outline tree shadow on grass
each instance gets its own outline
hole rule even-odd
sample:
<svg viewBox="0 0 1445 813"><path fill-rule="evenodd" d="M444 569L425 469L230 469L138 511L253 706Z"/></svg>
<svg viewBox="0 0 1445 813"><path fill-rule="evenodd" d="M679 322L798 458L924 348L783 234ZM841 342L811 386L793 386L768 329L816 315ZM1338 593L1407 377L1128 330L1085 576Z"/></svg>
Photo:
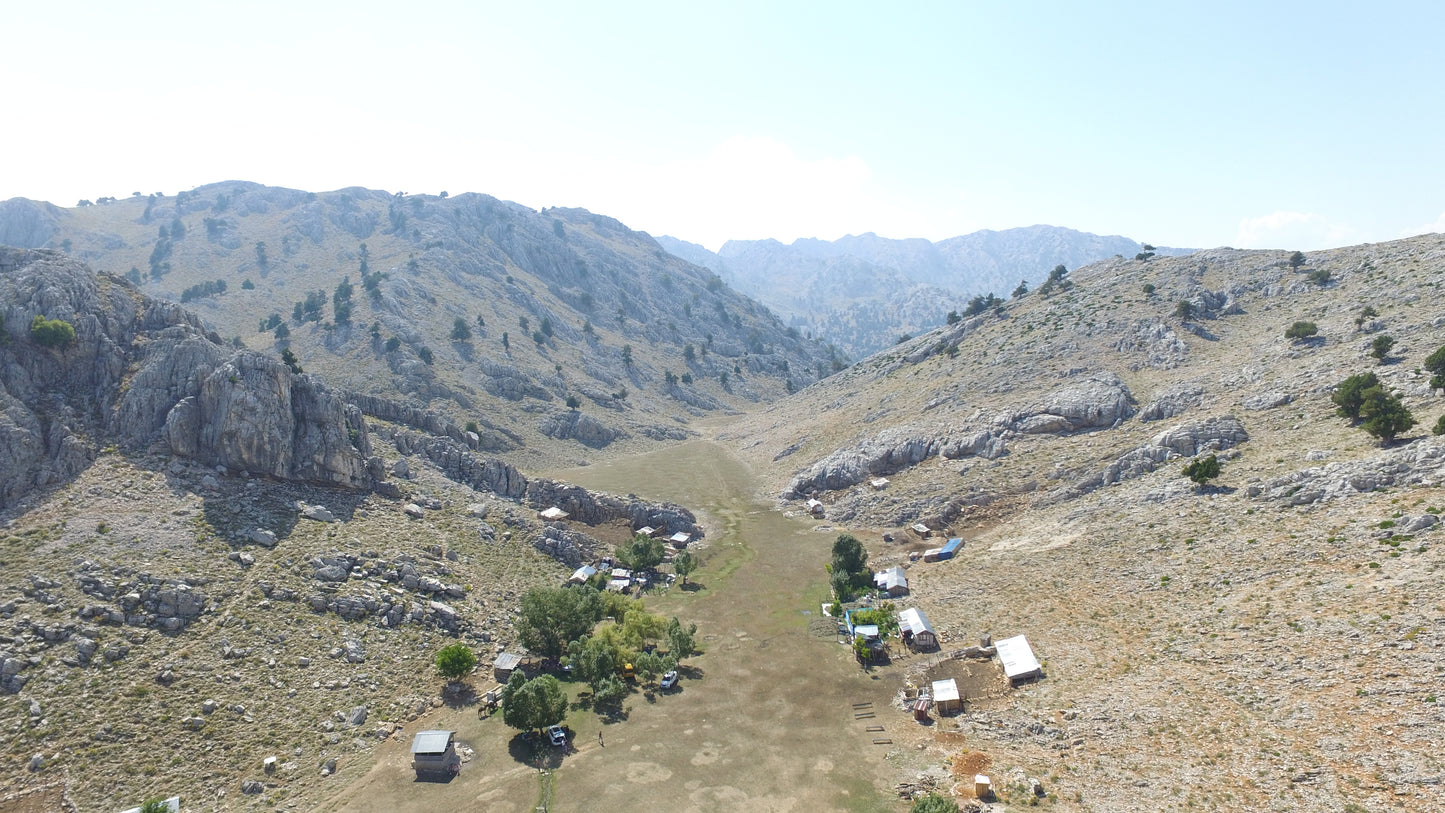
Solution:
<svg viewBox="0 0 1445 813"><path fill-rule="evenodd" d="M676 586L682 591L690 593L694 593L702 591L706 589L705 584L692 580Z"/></svg>
<svg viewBox="0 0 1445 813"><path fill-rule="evenodd" d="M570 737L566 749L554 746L540 737L536 732L518 732L508 741L508 753L518 763L542 770L554 770L561 765L566 754L572 750Z"/></svg>
<svg viewBox="0 0 1445 813"><path fill-rule="evenodd" d="M467 683L457 682L449 682L443 688L441 696L445 705L455 711L476 705L481 701L476 693L474 687Z"/></svg>

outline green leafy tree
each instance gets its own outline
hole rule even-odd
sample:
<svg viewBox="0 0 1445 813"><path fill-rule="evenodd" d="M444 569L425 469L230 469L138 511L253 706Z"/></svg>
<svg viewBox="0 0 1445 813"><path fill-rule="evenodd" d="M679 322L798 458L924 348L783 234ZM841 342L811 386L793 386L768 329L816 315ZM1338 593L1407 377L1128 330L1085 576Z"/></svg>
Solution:
<svg viewBox="0 0 1445 813"><path fill-rule="evenodd" d="M1387 335L1379 335L1372 341L1371 350L1371 355L1382 363L1388 359L1390 351L1396 343L1394 339Z"/></svg>
<svg viewBox="0 0 1445 813"><path fill-rule="evenodd" d="M515 670L502 692L503 721L509 726L524 731L537 731L565 720L567 708L567 699L559 681L551 675L545 674L528 681L520 670Z"/></svg>
<svg viewBox="0 0 1445 813"><path fill-rule="evenodd" d="M1437 421L1432 429L1432 433L1437 436L1445 435L1445 415L1442 415Z"/></svg>
<svg viewBox="0 0 1445 813"><path fill-rule="evenodd" d="M248 278L242 280L241 286L240 286L242 290L254 290L256 285Z"/></svg>
<svg viewBox="0 0 1445 813"><path fill-rule="evenodd" d="M688 551L683 551L675 556L672 564L674 573L682 578L683 584L687 584L688 577L695 571L699 564L696 556Z"/></svg>
<svg viewBox="0 0 1445 813"><path fill-rule="evenodd" d="M696 624L689 624L685 628L675 616L668 624L666 633L669 644L669 650L672 657L677 660L689 657L697 651L695 638L697 630Z"/></svg>
<svg viewBox="0 0 1445 813"><path fill-rule="evenodd" d="M290 369L293 374L300 374L304 371L299 364L299 360L289 347L282 350L282 362Z"/></svg>
<svg viewBox="0 0 1445 813"><path fill-rule="evenodd" d="M470 673L477 663L477 658L471 649L462 643L456 643L440 649L434 659L439 673L450 680L454 681L462 679Z"/></svg>
<svg viewBox="0 0 1445 813"><path fill-rule="evenodd" d="M501 337L501 343L505 350L510 350L510 345L509 336L508 332L504 331Z"/></svg>
<svg viewBox="0 0 1445 813"><path fill-rule="evenodd" d="M33 318L30 328L30 337L37 343L45 347L53 348L64 347L75 340L75 331L73 326L64 320L56 319L47 319L42 315L37 315Z"/></svg>
<svg viewBox="0 0 1445 813"><path fill-rule="evenodd" d="M929 794L922 797L916 798L908 813L960 813L960 808L951 798L937 794Z"/></svg>
<svg viewBox="0 0 1445 813"><path fill-rule="evenodd" d="M1312 337L1318 334L1318 327L1314 322L1301 320L1293 323L1284 333L1285 338L1293 340L1300 340Z"/></svg>
<svg viewBox="0 0 1445 813"><path fill-rule="evenodd" d="M1307 276L1311 281L1318 285L1323 287L1331 281L1332 277L1332 272L1326 268L1318 268L1309 272Z"/></svg>
<svg viewBox="0 0 1445 813"><path fill-rule="evenodd" d="M623 662L623 654L620 647L614 640L601 636L584 636L571 642L568 647L568 663L572 666L575 676L589 684L593 691L594 697L605 688L604 681L610 678L615 679Z"/></svg>
<svg viewBox="0 0 1445 813"><path fill-rule="evenodd" d="M632 569L642 571L651 570L661 563L665 555L665 547L661 541L644 535L635 535L629 543L618 551L618 557Z"/></svg>
<svg viewBox="0 0 1445 813"><path fill-rule="evenodd" d="M527 591L521 598L519 615L514 622L519 640L528 650L547 658L560 658L566 651L569 643L588 633L602 617L602 602L597 591L587 588L558 588L538 587Z"/></svg>
<svg viewBox="0 0 1445 813"><path fill-rule="evenodd" d="M1355 322L1357 329L1361 329L1367 321L1373 319L1379 315L1377 310L1372 306L1367 305L1362 308L1356 317Z"/></svg>
<svg viewBox="0 0 1445 813"><path fill-rule="evenodd" d="M861 542L854 536L845 533L838 536L832 548L832 572L837 573L841 572L851 577L864 572L867 566L868 554Z"/></svg>
<svg viewBox="0 0 1445 813"><path fill-rule="evenodd" d="M1337 386L1331 397L1332 402L1337 406L1337 415L1357 421L1361 418L1360 414L1364 401L1363 393L1372 388L1378 388L1380 383L1378 377L1371 372L1349 376Z"/></svg>
<svg viewBox="0 0 1445 813"><path fill-rule="evenodd" d="M540 323L539 328L540 333L549 338L553 337L554 331L552 323L549 317L543 317Z"/></svg>
<svg viewBox="0 0 1445 813"><path fill-rule="evenodd" d="M1017 299L1022 297L1028 294L1030 289L1026 281L1021 281L1017 287L1013 291L1011 295L1012 298Z"/></svg>
<svg viewBox="0 0 1445 813"><path fill-rule="evenodd" d="M430 365L434 364L434 354L428 347L422 346L417 351L418 356L425 364Z"/></svg>
<svg viewBox="0 0 1445 813"><path fill-rule="evenodd" d="M633 365L632 348L630 344L624 344L621 350L621 359L625 367L630 369Z"/></svg>
<svg viewBox="0 0 1445 813"><path fill-rule="evenodd" d="M1211 480L1217 478L1221 471L1221 465L1216 455L1212 454L1202 458L1197 457L1183 467L1182 473L1199 486L1204 486Z"/></svg>
<svg viewBox="0 0 1445 813"><path fill-rule="evenodd" d="M277 325L274 329L274 338L279 341L289 338L290 332L289 327L284 322Z"/></svg>
<svg viewBox="0 0 1445 813"><path fill-rule="evenodd" d="M456 316L450 336L452 341L463 342L470 340L472 337L472 331L464 318Z"/></svg>
<svg viewBox="0 0 1445 813"><path fill-rule="evenodd" d="M1180 300L1176 305L1174 313L1176 317L1183 321L1188 321L1193 318L1195 312L1195 308L1193 304L1187 300Z"/></svg>
<svg viewBox="0 0 1445 813"><path fill-rule="evenodd" d="M1152 296L1156 290L1156 286L1151 283L1145 283L1142 287L1143 293L1147 296Z"/></svg>
<svg viewBox="0 0 1445 813"><path fill-rule="evenodd" d="M267 248L264 240L256 243L254 247L256 259L258 266L264 269L268 264Z"/></svg>
<svg viewBox="0 0 1445 813"><path fill-rule="evenodd" d="M572 410L576 410L580 408L581 402L579 398L575 395L569 395L566 399L566 406Z"/></svg>
<svg viewBox="0 0 1445 813"><path fill-rule="evenodd" d="M855 596L854 580L851 574L834 569L830 574L830 586L838 602L843 603L853 600Z"/></svg>
<svg viewBox="0 0 1445 813"><path fill-rule="evenodd" d="M145 801L140 807L138 813L170 813L170 808L165 799L160 797L155 797Z"/></svg>
<svg viewBox="0 0 1445 813"><path fill-rule="evenodd" d="M950 310L946 316L946 323L949 325L953 325L959 323L963 318L957 310Z"/></svg>
<svg viewBox="0 0 1445 813"><path fill-rule="evenodd" d="M1432 373L1432 377L1428 385L1433 389L1445 389L1445 346L1442 346L1425 359L1423 366L1428 371Z"/></svg>
<svg viewBox="0 0 1445 813"><path fill-rule="evenodd" d="M1305 255L1299 251L1294 251L1288 259L1288 264L1291 269L1296 270L1302 266L1305 263L1306 259Z"/></svg>
<svg viewBox="0 0 1445 813"><path fill-rule="evenodd" d="M1393 442L1397 435L1416 425L1416 420L1397 395L1387 392L1380 385L1367 389L1362 393L1363 403L1360 409L1361 428L1387 445Z"/></svg>
<svg viewBox="0 0 1445 813"><path fill-rule="evenodd" d="M398 337L392 336L387 339L384 346L385 351L389 353L394 352L399 349L402 343Z"/></svg>

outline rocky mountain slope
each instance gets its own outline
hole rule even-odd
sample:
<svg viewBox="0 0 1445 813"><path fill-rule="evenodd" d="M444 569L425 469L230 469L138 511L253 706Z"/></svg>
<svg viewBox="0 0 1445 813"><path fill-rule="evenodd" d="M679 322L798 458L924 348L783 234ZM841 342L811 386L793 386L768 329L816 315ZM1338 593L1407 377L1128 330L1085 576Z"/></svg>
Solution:
<svg viewBox="0 0 1445 813"><path fill-rule="evenodd" d="M147 296L126 279L94 272L60 251L0 249L0 689L8 778L0 781L0 794L56 776L80 809L108 809L163 789L222 801L265 749L283 759L283 776L314 776L341 755L371 748L439 698L428 667L431 652L460 637L489 658L512 640L511 612L522 590L605 554L642 525L699 536L704 531L685 507L598 492L527 474L481 449L482 439L444 416L376 396L341 391L270 356L224 343L182 307ZM538 510L555 506L571 515L566 522L542 522Z"/></svg>
<svg viewBox="0 0 1445 813"><path fill-rule="evenodd" d="M1178 258L1110 259L1069 273L1065 288L1029 295L906 342L730 426L724 434L788 510L802 511L804 496L823 501L826 521L867 537L875 566L907 566L915 603L957 647L984 636L1026 635L1045 665L1045 679L978 706L956 724L960 743L1003 773L1045 777L1044 786L1077 809L1433 809L1443 804L1439 680L1445 669L1445 591L1440 582L1445 439L1432 433L1445 408L1421 364L1445 342L1445 237L1429 236L1318 252L1292 263L1288 252L1213 250ZM1330 395L1347 376L1373 372L1419 421L1387 446L1337 414ZM942 563L910 562L907 554L938 544L905 530L915 522L966 541L958 559ZM1180 473L1185 462L1211 454L1223 463L1219 480L1198 487ZM939 781L952 784L942 760L963 758L958 748L933 745ZM1296 322L1313 323L1315 336L1285 337ZM1375 350L1381 336L1394 340L1382 360Z"/></svg>
<svg viewBox="0 0 1445 813"><path fill-rule="evenodd" d="M556 460L578 463L603 447L637 448L688 435L688 418L735 411L805 386L847 363L839 352L801 336L708 271L681 261L616 221L580 210L536 211L481 195L411 196L355 188L319 194L229 181L181 193L102 200L67 209L21 199L0 203L0 239L16 246L54 248L135 283L146 295L188 305L205 327L233 344L277 356L289 348L307 372L320 373L339 388L431 411L478 434L482 448L529 466Z"/></svg>
<svg viewBox="0 0 1445 813"><path fill-rule="evenodd" d="M1039 225L998 231L985 230L936 242L920 239L886 239L871 233L834 240L801 239L787 246L775 240L729 241L715 254L702 247L669 237L658 238L659 244L677 256L712 269L729 284L765 304L797 328L822 336L860 358L892 345L900 335L911 335L941 325L948 310L962 310L971 297L991 293L1006 299L1021 282L1037 287L1059 263L1070 269L1113 256L1132 257L1146 251L1142 244L1123 237L1096 235L1058 227ZM1187 255L1188 250L1150 247L1147 251L1162 255Z"/></svg>

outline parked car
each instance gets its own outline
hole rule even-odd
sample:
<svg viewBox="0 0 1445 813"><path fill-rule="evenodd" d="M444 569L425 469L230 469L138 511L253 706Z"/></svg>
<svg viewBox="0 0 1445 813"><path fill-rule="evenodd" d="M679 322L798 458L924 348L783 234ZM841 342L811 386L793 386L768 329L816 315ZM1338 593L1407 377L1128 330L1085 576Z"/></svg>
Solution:
<svg viewBox="0 0 1445 813"><path fill-rule="evenodd" d="M678 673L675 669L664 673L660 682L660 687L665 690L670 689L676 685L678 680Z"/></svg>
<svg viewBox="0 0 1445 813"><path fill-rule="evenodd" d="M563 747L567 744L566 734L560 725L553 725L544 730L552 746Z"/></svg>

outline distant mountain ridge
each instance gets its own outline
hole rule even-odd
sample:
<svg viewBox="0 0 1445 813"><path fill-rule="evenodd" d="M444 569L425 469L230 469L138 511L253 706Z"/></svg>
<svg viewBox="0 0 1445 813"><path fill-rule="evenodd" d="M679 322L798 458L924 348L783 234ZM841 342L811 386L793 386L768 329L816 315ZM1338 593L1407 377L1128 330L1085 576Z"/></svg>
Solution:
<svg viewBox="0 0 1445 813"><path fill-rule="evenodd" d="M403 401L407 409L431 411L479 436L482 448L536 465L537 456L577 462L578 455L620 443L640 446L686 436L689 417L731 411L799 389L845 366L847 359L819 342L805 340L764 307L731 289L716 274L666 253L651 237L604 216L577 209L536 210L480 194L408 195L356 187L319 193L228 180L179 193L82 202L72 209L24 199L0 200L0 242L23 248L51 248L130 281L148 296L181 303L228 343L278 356L289 349L305 368L351 394Z"/></svg>
<svg viewBox="0 0 1445 813"><path fill-rule="evenodd" d="M942 324L948 311L961 307L971 296L991 294L1006 298L1022 281L1034 287L1059 263L1070 269L1113 256L1133 257L1145 251L1144 244L1121 236L1103 236L1054 226L1038 225L999 231L985 230L940 241L883 238L872 232L831 241L807 238L786 245L776 240L729 241L717 252L667 236L657 238L659 244L678 257L709 268L736 289L761 301L793 326L830 340L857 358L892 345L901 334L913 334ZM1175 256L1191 253L1192 249L1153 248L1155 254Z"/></svg>

